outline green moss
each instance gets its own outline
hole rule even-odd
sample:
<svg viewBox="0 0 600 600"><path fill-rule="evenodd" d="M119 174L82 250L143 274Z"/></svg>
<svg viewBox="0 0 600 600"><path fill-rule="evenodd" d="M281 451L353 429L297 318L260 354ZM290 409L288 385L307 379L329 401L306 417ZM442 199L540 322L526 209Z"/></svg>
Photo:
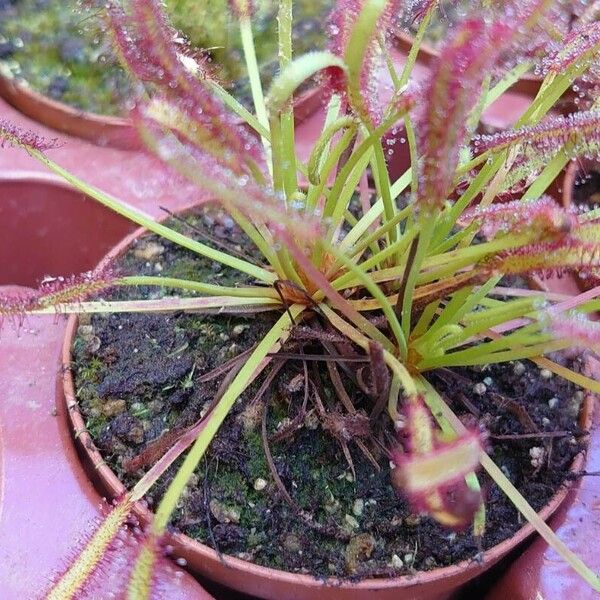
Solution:
<svg viewBox="0 0 600 600"><path fill-rule="evenodd" d="M253 483L257 478L270 479L268 467L266 461L260 433L257 431L247 431L244 435L246 448L248 453L248 457L246 465L249 480Z"/></svg>
<svg viewBox="0 0 600 600"><path fill-rule="evenodd" d="M218 476L214 481L212 490L214 496L226 503L234 503L236 498L240 496L240 492L245 492L247 487L247 481L240 472L219 464L218 471Z"/></svg>
<svg viewBox="0 0 600 600"><path fill-rule="evenodd" d="M234 286L240 282L240 273L231 268L223 267L218 263L213 263L209 261L202 261L194 257L190 257L182 260L164 270L162 275L175 278L184 279L226 286Z"/></svg>
<svg viewBox="0 0 600 600"><path fill-rule="evenodd" d="M103 428L107 425L108 421L102 410L103 402L98 396L89 400L89 406L88 417L86 420L86 427L92 437L98 436Z"/></svg>

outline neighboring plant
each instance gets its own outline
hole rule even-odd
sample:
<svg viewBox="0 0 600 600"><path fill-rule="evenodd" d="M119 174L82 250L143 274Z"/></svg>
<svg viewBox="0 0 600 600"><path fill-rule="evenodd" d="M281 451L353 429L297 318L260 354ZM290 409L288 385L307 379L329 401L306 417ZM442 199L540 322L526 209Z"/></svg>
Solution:
<svg viewBox="0 0 600 600"><path fill-rule="evenodd" d="M22 148L96 201L186 249L239 271L256 283L231 287L163 277L122 277L106 271L44 283L38 292L0 297L0 315L20 319L27 313L195 310L222 308L232 311L249 307L280 313L277 321L249 355L214 408L171 447L113 511L49 596L63 599L76 596L136 502L179 455L190 448L157 509L131 572L130 598L150 598L153 572L170 517L189 479L240 394L269 365L300 323L319 324L313 336L335 360L347 352L363 357L369 366L372 407L365 424L389 417L401 433L390 451L392 484L419 510L459 530L472 523L476 536L484 535L485 510L476 473L480 463L523 515L592 587L600 591L600 581L552 532L489 457L479 431L467 431L424 375L432 369L529 359L583 387L600 393L600 384L541 356L581 343L598 345L599 335L583 317L600 307L600 287L571 298L499 285L504 276L540 277L600 268L600 210L581 214L559 208L544 192L571 156L597 154L599 113L593 110L566 118L545 117L574 81L593 69L600 52L600 23L588 23L559 51L546 56L547 74L541 89L513 131L483 138L473 134L481 112L507 89L523 67L498 76L498 60L532 31L551 3L546 0L506 3L506 15L491 23L472 17L459 24L449 37L422 88L409 84L419 42L437 2L416 2L421 25L404 71L397 74L388 52L390 31L403 2L379 0L340 0L329 23L331 49L292 59L292 0L279 0L279 72L264 99L252 41L250 0L230 1L239 22L256 111L252 115L210 78L179 45L158 0L129 0L125 5L106 3L108 25L124 62L134 77L158 90L150 97L141 97L132 116L144 141L172 174L213 193L264 257L262 265L208 246L160 224L66 172L44 154L53 144L0 122L0 139ZM319 73L327 100L326 121L306 164L297 156L292 105L295 89ZM393 183L388 174L382 136L399 122L405 126L414 167ZM106 287L144 285L193 292L202 296L132 301L85 301ZM395 91L388 105L380 106L372 83L376 62L387 62ZM349 208L356 189L372 177L377 199L361 194L362 210L358 215ZM336 382L341 414L351 418L356 408ZM408 204L400 209L398 199L409 188ZM491 203L508 195L514 199L501 205ZM235 125L240 116L249 127Z"/></svg>
<svg viewBox="0 0 600 600"><path fill-rule="evenodd" d="M239 99L240 95L251 103L250 92L243 56L243 49L237 17L230 9L231 5L230 0L211 0L211 2L198 2L194 0L168 0L165 5L175 27L184 32L191 45L202 50L202 54L210 60L211 66L217 77L229 91ZM253 25L253 34L257 60L263 85L270 83L278 68L277 3L272 0L258 0L253 3L252 21ZM295 0L294 5L294 20L292 33L294 45L294 50L297 54L323 47L328 35L321 24L333 4L333 0Z"/></svg>
<svg viewBox="0 0 600 600"><path fill-rule="evenodd" d="M88 11L79 3L60 0L21 0L17 2L2 0L0 4L0 76L12 79L54 100L63 102L80 110L111 115L121 114L132 92L130 80L112 51L110 43L102 34L102 29L94 11Z"/></svg>

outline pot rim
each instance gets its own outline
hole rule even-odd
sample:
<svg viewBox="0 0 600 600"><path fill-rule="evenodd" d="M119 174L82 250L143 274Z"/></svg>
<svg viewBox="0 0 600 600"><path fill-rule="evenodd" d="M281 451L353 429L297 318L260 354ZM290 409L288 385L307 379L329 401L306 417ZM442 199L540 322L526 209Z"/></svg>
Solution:
<svg viewBox="0 0 600 600"><path fill-rule="evenodd" d="M180 532L169 532L169 544L173 547L173 556L195 555L206 561L225 562L228 567L257 577L317 590L329 586L336 588L358 590L408 589L420 584L431 583L447 578L460 577L464 583L482 572L482 565L493 565L536 531L528 521L512 536L483 552L481 565L470 558L449 566L397 577L372 578L354 582L345 579L333 578L322 579L309 575L289 572L259 565L233 556L222 554ZM90 465L106 491L110 493L111 499L122 497L128 490L104 460L87 429L77 401L71 367L71 349L77 331L79 318L73 313L68 319L61 354L62 392L58 401L65 403L74 438L83 454L82 459ZM575 480L565 482L537 514L546 522L563 502L575 484ZM142 226L127 236L108 253L98 266L102 266L122 255L133 242L150 232ZM580 427L585 432L582 437L586 437L591 427L593 410L596 396L589 391L585 395L579 418ZM143 502L136 502L134 511L142 523L149 523L154 515ZM573 458L569 471L577 472L583 469L587 447ZM194 210L197 206L178 211L179 215ZM192 571L196 569L188 565Z"/></svg>
<svg viewBox="0 0 600 600"><path fill-rule="evenodd" d="M79 195L85 196L86 194L80 191L61 177L52 173L41 171L36 171L24 169L12 169L0 172L0 183L12 183L25 184L29 183L46 184L55 187L59 187L65 190L73 192Z"/></svg>
<svg viewBox="0 0 600 600"><path fill-rule="evenodd" d="M64 102L53 99L34 89L24 79L23 81L0 73L0 81L13 88L16 94L20 94L29 98L44 107L49 107L53 109L59 109L70 117L89 120L95 122L100 121L104 124L116 126L128 125L129 120L123 117L101 114L76 108ZM1 86L0 89L0 96L9 101L8 95ZM13 105L16 109L19 106Z"/></svg>
<svg viewBox="0 0 600 600"><path fill-rule="evenodd" d="M32 88L25 82L0 74L0 97L23 115L53 130L98 144L121 149L135 149L140 146L133 137L133 126L128 119L116 116L102 115L78 109L67 104L50 98Z"/></svg>

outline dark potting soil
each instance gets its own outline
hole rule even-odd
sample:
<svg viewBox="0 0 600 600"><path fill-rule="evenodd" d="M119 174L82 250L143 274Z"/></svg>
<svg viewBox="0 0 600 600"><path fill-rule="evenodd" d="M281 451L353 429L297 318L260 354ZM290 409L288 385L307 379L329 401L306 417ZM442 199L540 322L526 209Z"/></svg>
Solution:
<svg viewBox="0 0 600 600"><path fill-rule="evenodd" d="M524 524L516 510L486 474L478 474L487 500L487 530L480 546L469 531L455 534L424 516L415 515L391 487L387 455L365 437L365 417L373 403L340 368L341 378L359 414L344 420L324 363L308 363L310 393L305 397L305 374L302 363L291 359L283 366L264 397L255 399L265 374L246 390L229 415L193 477L173 519L174 527L223 553L292 572L356 578L398 575L449 565L467 559L513 535ZM202 381L204 375L256 344L278 315L266 313L250 316L176 314L170 315L110 315L83 318L74 347L74 372L78 399L90 431L109 465L130 488L145 469L129 472L161 440L197 421L210 405L223 377ZM572 460L579 450L577 419L584 392L528 362L431 372L428 378L463 419L488 431L491 456L536 509L540 509L564 483ZM152 235L139 240L118 264L123 273L193 277L223 285L245 284L238 274ZM189 219L192 225L252 257L252 246L235 229L230 219L219 213L207 212ZM306 340L307 323L295 331L285 349L290 352L323 353L320 341ZM385 413L369 432L387 448L394 436ZM123 299L164 295L160 287L118 291L111 296ZM146 497L151 507L159 501L175 471L178 461ZM334 433L343 425L358 431L347 443L352 467ZM205 237L176 222L179 229L206 242ZM272 460L265 459L265 440ZM379 464L377 470L367 454Z"/></svg>

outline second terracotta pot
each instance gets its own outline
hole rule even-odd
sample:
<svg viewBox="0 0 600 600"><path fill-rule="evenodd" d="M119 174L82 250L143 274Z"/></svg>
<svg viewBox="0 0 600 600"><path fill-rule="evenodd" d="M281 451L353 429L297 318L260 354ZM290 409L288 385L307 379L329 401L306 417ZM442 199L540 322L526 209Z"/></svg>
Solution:
<svg viewBox="0 0 600 600"><path fill-rule="evenodd" d="M140 145L135 131L130 121L124 118L100 115L76 109L66 104L49 98L33 90L26 85L10 78L0 75L0 96L23 114L45 126L61 133L89 141L102 146L108 146L123 149L139 149Z"/></svg>

